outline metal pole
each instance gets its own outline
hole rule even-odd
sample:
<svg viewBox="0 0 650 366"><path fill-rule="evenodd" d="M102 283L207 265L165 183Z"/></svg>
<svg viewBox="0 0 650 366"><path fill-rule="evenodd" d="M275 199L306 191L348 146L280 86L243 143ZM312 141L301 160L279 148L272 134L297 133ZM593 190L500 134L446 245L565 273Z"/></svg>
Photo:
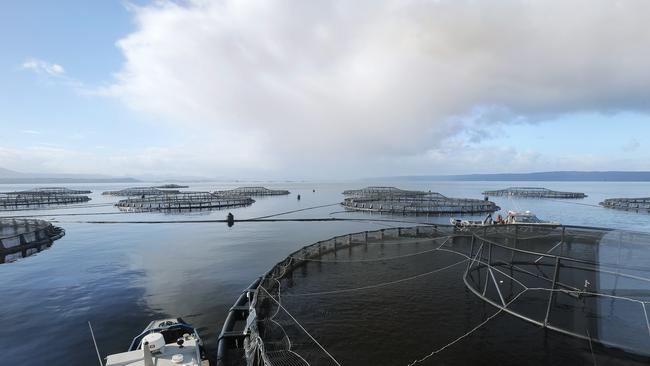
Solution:
<svg viewBox="0 0 650 366"><path fill-rule="evenodd" d="M552 301L554 297L557 278L559 273L560 258L556 257L555 267L552 285L548 301L546 313L543 325L544 325L545 328L548 324L548 318L549 318Z"/></svg>
<svg viewBox="0 0 650 366"><path fill-rule="evenodd" d="M103 362L97 345L92 327L90 321L88 321L88 324L90 329L91 335L94 345L97 355L100 366L103 366Z"/></svg>

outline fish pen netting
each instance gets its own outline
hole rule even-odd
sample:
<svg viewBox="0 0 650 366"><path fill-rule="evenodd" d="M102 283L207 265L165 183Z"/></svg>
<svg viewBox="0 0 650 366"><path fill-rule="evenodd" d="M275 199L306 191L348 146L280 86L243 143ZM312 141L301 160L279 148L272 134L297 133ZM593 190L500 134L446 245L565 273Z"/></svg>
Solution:
<svg viewBox="0 0 650 366"><path fill-rule="evenodd" d="M377 364L389 359L391 364L417 364L438 356L445 361L445 350L477 331L491 332L483 326L489 322L506 322L516 318L566 334L587 344L593 353L593 343L609 345L647 356L650 338L646 306L650 302L648 236L644 234L575 227L507 225L457 231L447 226L392 229L343 236L320 242L297 251L266 275L257 290L254 305L258 320L254 326L249 348L257 352L259 365ZM436 325L457 324L455 328L436 331ZM516 317L497 317L506 313ZM409 351L395 353L396 348Z"/></svg>
<svg viewBox="0 0 650 366"><path fill-rule="evenodd" d="M181 210L210 209L230 207L236 207L249 205L256 201L248 197L221 197L208 192L185 192L177 194L170 194L147 196L136 198L130 198L119 201L116 205L119 208L129 210L155 211L156 210Z"/></svg>

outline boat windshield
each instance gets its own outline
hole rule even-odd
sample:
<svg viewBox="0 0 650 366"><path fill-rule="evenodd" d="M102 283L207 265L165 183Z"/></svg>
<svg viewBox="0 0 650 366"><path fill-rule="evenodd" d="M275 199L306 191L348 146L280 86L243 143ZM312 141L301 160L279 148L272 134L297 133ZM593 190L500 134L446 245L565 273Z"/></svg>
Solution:
<svg viewBox="0 0 650 366"><path fill-rule="evenodd" d="M533 215L516 215L513 217L515 222L524 223L538 223L543 222L535 216Z"/></svg>

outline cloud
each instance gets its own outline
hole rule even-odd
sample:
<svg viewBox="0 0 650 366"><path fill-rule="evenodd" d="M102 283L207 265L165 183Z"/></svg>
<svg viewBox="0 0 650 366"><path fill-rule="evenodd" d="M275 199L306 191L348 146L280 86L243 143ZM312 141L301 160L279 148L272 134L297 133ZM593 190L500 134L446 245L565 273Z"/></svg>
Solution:
<svg viewBox="0 0 650 366"><path fill-rule="evenodd" d="M242 142L230 145L237 155L245 155L253 146L261 158L247 160L255 165L263 158L277 161L280 168L305 167L318 162L319 169L357 169L363 164L380 165L393 158L422 158L464 132L474 144L490 138L491 124L532 123L570 113L632 111L647 113L650 81L650 34L647 30L650 2L638 0L620 2L607 0L547 1L356 1L304 2L278 0L269 2L249 1L158 1L149 6L133 7L136 30L116 43L126 59L112 84L102 91L138 111L185 128L208 131L215 136L215 145L225 140Z"/></svg>
<svg viewBox="0 0 650 366"><path fill-rule="evenodd" d="M626 152L632 152L637 151L640 147L641 145L639 141L635 138L631 138L630 140L625 143L622 147L623 151Z"/></svg>
<svg viewBox="0 0 650 366"><path fill-rule="evenodd" d="M62 76L66 73L64 69L60 64L52 63L34 58L28 58L21 64L21 68L25 70L29 70L39 74L45 74L51 76L58 77Z"/></svg>
<svg viewBox="0 0 650 366"><path fill-rule="evenodd" d="M21 133L33 135L40 135L41 133L40 131L36 130L26 129L28 130L21 130Z"/></svg>

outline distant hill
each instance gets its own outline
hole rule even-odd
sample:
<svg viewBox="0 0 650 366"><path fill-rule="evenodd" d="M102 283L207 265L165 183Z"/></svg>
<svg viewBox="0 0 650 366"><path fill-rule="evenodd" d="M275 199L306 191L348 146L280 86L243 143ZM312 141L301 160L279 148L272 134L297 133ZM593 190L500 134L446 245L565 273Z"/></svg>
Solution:
<svg viewBox="0 0 650 366"><path fill-rule="evenodd" d="M22 183L33 184L62 183L105 183L138 182L136 179L128 177L114 177L103 175L73 174L60 174L38 173L27 173L19 172L3 168L0 167L0 184L24 184Z"/></svg>
<svg viewBox="0 0 650 366"><path fill-rule="evenodd" d="M624 182L643 182L650 181L650 171L556 171L554 172L512 173L486 174L450 175L410 176L401 176L378 178L374 179L389 180L440 181L444 180L461 181L601 181Z"/></svg>

